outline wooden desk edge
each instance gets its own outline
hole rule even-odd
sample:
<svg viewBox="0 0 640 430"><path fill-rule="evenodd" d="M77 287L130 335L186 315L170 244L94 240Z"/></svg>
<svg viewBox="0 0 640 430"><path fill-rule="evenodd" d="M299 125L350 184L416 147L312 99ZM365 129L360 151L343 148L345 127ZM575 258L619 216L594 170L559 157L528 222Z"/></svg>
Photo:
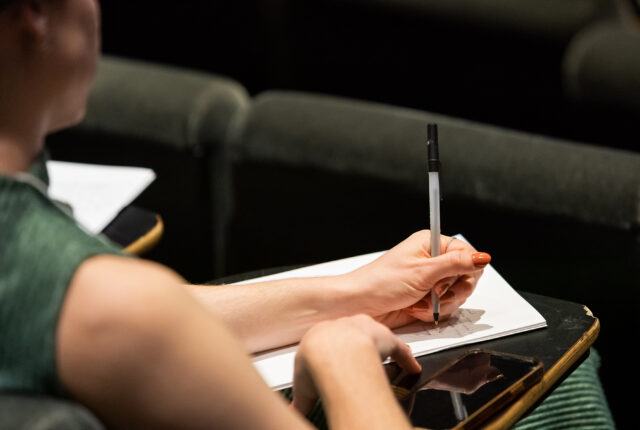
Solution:
<svg viewBox="0 0 640 430"><path fill-rule="evenodd" d="M524 394L498 415L483 426L484 429L503 429L512 427L540 398L545 393L566 373L581 356L587 352L598 336L600 329L599 319L593 316L590 310L585 306L585 312L590 316L594 318L594 322L586 332L576 342L549 370L545 372L540 382L533 386ZM420 427L414 427L415 430L427 430Z"/></svg>
<svg viewBox="0 0 640 430"><path fill-rule="evenodd" d="M505 410L483 427L487 429L502 429L511 427L539 400L541 396L549 390L577 361L581 357L588 351L598 336L600 329L600 324L599 319L593 316L588 308L585 305L585 310L588 315L594 318L594 322L591 326L576 342L549 370L545 372L540 382L532 387Z"/></svg>
<svg viewBox="0 0 640 430"><path fill-rule="evenodd" d="M132 254L140 255L151 249L160 239L163 233L164 229L162 218L158 215L156 215L156 223L152 229L151 229L145 234L126 247L124 250Z"/></svg>

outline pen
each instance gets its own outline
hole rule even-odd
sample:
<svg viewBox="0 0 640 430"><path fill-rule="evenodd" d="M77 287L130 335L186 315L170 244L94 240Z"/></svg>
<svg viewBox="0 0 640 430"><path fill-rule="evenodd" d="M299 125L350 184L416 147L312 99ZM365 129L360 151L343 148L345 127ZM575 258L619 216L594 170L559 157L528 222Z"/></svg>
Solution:
<svg viewBox="0 0 640 430"><path fill-rule="evenodd" d="M430 248L431 258L440 255L440 201L439 178L440 164L438 147L437 124L427 124L427 131L428 169L429 195L430 221L431 239ZM440 309L440 302L439 297L434 288L431 289L431 299L433 307L433 315L434 323L438 326Z"/></svg>

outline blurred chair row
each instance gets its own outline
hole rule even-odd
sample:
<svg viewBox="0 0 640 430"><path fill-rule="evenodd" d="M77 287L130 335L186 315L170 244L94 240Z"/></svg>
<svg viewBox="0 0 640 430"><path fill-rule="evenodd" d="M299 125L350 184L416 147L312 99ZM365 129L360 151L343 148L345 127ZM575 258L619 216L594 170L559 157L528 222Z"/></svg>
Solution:
<svg viewBox="0 0 640 430"><path fill-rule="evenodd" d="M563 70L567 95L579 104L585 104L634 114L636 119L640 119L640 16L637 21L626 25L616 20L607 20L584 28L572 39L564 59ZM640 150L635 144L632 149Z"/></svg>
<svg viewBox="0 0 640 430"><path fill-rule="evenodd" d="M204 0L191 0L177 12L171 4L154 4L154 20L146 20L149 7L139 2L115 0L103 5L105 50L109 53L163 63L176 64L234 77L254 94L273 88L310 91L415 108L528 131L608 146L638 150L637 142L628 138L640 120L638 85L640 17L636 0L447 0L239 0L221 3ZM138 32L140 19L146 21L146 33ZM182 31L165 32L167 22Z"/></svg>
<svg viewBox="0 0 640 430"><path fill-rule="evenodd" d="M304 213L304 209L289 210L287 201L276 196L291 197L297 188L308 189L286 175L305 174L310 182L333 174L342 185L371 180L386 189L419 195L427 185L424 173L424 131L426 122L439 123L442 145L444 192L448 199L459 198L503 209L525 211L535 215L556 215L634 232L638 225L638 154L589 146L475 123L431 113L310 93L269 91L251 98L239 83L219 76L129 60L104 57L90 101L86 120L79 126L51 137L48 143L53 159L146 166L155 169L158 179L136 203L161 214L168 228L158 255L150 255L172 266L196 283L265 263L292 263L268 252L256 261L247 258L264 247L285 246L263 238L272 235L280 238L280 227L300 228L308 237L314 233L300 227L310 225L308 217L321 220L333 211L337 219L349 215L337 208L319 207L318 196L296 196L296 201L317 206L314 213ZM362 186L375 195L383 192L365 182ZM362 192L349 197L354 204L364 200ZM308 259L322 258L321 251L310 251ZM376 210L386 212L387 203ZM340 175L353 179L346 182Z"/></svg>
<svg viewBox="0 0 640 430"><path fill-rule="evenodd" d="M282 0L269 15L272 38L267 51L273 59L271 75L280 77L279 83L321 92L337 93L405 105L522 129L561 135L608 146L638 150L637 142L626 137L640 120L640 14L631 8L634 0L495 1L465 0L357 0L346 2L335 0L311 0L304 3Z"/></svg>
<svg viewBox="0 0 640 430"><path fill-rule="evenodd" d="M104 57L84 122L76 128L52 136L48 142L53 159L151 167L159 178L135 203L163 215L166 235L149 257L169 265L194 282L203 282L225 274L275 266L308 263L387 248L415 230L428 227L428 208L425 196L426 123L437 122L441 141L444 234L463 233L476 247L493 253L496 266L516 288L588 303L607 328L634 324L628 311L607 320L606 311L619 312L619 299L601 294L603 281L628 295L630 304L640 298L630 274L640 257L640 154L591 146L474 123L427 112L308 93L269 91L251 98L239 83L219 76L123 59ZM0 395L0 428L95 428L98 424L74 408L63 411L49 400ZM601 344L602 359L607 360L608 344Z"/></svg>

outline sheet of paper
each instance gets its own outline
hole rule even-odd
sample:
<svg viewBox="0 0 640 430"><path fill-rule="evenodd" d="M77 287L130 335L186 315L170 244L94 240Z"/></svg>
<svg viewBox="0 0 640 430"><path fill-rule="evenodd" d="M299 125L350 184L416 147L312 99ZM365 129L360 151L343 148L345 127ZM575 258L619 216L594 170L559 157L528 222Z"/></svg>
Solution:
<svg viewBox="0 0 640 430"><path fill-rule="evenodd" d="M49 196L53 199L67 203L72 207L75 219L90 233L96 234L102 231L116 216L119 212L133 201L155 178L153 170L146 168L96 165L55 161L47 161L47 168L50 180Z"/></svg>
<svg viewBox="0 0 640 430"><path fill-rule="evenodd" d="M492 266L488 264L473 294L459 310L448 320L440 323L437 327L429 323L418 322L395 330L399 337L411 347L414 356L424 355L466 344L474 343L541 328L547 325L545 319L504 280ZM254 365L268 385L274 389L281 389L291 386L296 345L254 355ZM243 283L298 277L311 277L323 275L334 275L346 273L372 261L383 253L378 252L311 266L247 281Z"/></svg>

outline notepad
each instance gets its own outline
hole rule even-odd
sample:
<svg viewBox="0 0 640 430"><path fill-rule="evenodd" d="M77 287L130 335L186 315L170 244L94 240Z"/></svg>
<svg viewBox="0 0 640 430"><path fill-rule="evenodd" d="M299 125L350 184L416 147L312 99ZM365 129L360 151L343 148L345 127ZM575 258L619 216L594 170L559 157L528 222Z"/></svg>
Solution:
<svg viewBox="0 0 640 430"><path fill-rule="evenodd" d="M69 204L72 208L74 217L78 223L90 233L96 234L100 232L155 179L155 173L149 168L98 165L56 161L47 161L47 169L50 181L49 196L53 199Z"/></svg>
<svg viewBox="0 0 640 430"><path fill-rule="evenodd" d="M488 265L478 283L474 292L460 309L455 312L449 320L441 322L437 327L431 323L417 322L394 330L401 340L410 346L414 356L420 356L463 345L475 343L545 327L547 323L540 313L516 292L500 275L492 266ZM253 358L253 364L267 384L274 390L291 387L293 378L294 359L297 346L294 345L256 354ZM378 258L384 252L377 252L306 267L250 280L242 283L248 283L289 278L337 275L349 272ZM459 234L457 238L464 240Z"/></svg>

